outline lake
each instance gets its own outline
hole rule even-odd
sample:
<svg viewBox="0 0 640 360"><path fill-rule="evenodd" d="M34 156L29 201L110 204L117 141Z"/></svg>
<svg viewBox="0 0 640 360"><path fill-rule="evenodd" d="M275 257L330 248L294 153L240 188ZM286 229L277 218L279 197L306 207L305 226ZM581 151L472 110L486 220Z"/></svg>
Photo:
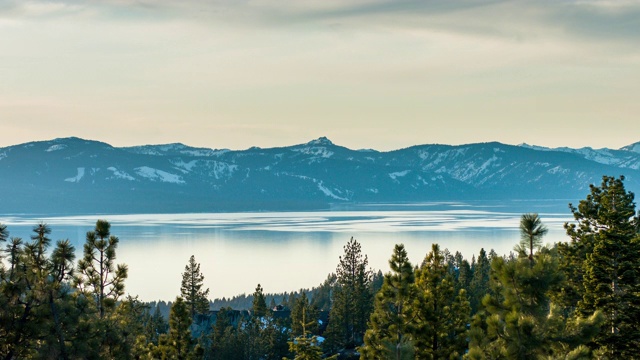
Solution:
<svg viewBox="0 0 640 360"><path fill-rule="evenodd" d="M550 231L543 241L550 243L567 240L563 227L564 223L573 219L565 200L552 201L396 204L357 206L341 206L330 211L164 214L105 215L67 216L0 215L0 223L7 225L11 235L28 239L33 226L42 221L52 226L52 240L69 238L74 245L80 259L86 232L92 230L97 219L106 219L112 224L111 232L120 238L116 263L126 263L130 269L125 291L146 301L159 300L173 300L179 293L182 272L192 253L199 263L212 299L253 292L257 284L261 283L266 292L282 292L317 286L335 269L344 246L352 236L360 242L372 268L388 272L388 260L396 243L404 243L412 262L416 264L422 261L434 241L453 252L460 251L468 260L482 248L493 249L499 254L508 254L520 240L518 227L521 213L537 211Z"/></svg>

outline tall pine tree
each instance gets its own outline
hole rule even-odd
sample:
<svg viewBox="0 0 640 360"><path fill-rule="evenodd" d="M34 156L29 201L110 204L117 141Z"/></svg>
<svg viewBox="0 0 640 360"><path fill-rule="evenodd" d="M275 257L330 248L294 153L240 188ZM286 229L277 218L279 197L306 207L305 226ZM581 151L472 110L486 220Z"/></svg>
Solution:
<svg viewBox="0 0 640 360"><path fill-rule="evenodd" d="M100 319L104 317L106 312L114 309L116 305L116 301L124 294L124 281L127 277L128 270L126 265L123 264L115 266L114 262L116 258L116 251L119 241L117 237L110 234L110 223L104 220L98 220L93 231L87 232L86 237L86 242L84 246L84 256L78 263L78 269L80 273L75 278L76 285L80 290L89 294L93 295L99 313Z"/></svg>
<svg viewBox="0 0 640 360"><path fill-rule="evenodd" d="M416 291L414 270L408 258L404 245L400 244L395 246L393 254L389 262L391 272L385 274L381 290L375 295L374 308L369 321L369 328L366 332L364 338L365 345L361 348L362 359L390 359L401 360L414 358L412 335L415 325L415 317L412 305L417 295Z"/></svg>
<svg viewBox="0 0 640 360"><path fill-rule="evenodd" d="M469 352L465 357L469 359L540 359L544 358L563 359L588 359L591 353L584 345L590 341L598 330L603 318L601 313L597 312L589 318L584 318L573 315L564 308L551 302L551 295L563 286L563 276L558 267L557 258L553 251L544 248L533 255L533 262L525 252L519 257L506 259L498 257L493 259L491 284L493 291L483 299L484 310L475 315L471 326Z"/></svg>
<svg viewBox="0 0 640 360"><path fill-rule="evenodd" d="M629 358L635 356L640 345L640 240L638 233L638 226L640 222L635 212L634 194L625 190L623 177L617 178L604 176L600 187L591 185L589 194L585 200L581 200L577 208L571 206L571 210L577 223L564 225L572 241L559 246L563 257L563 267L570 281L565 301L578 300L578 311L587 316L599 310L606 316L606 322L595 342L605 353L614 358Z"/></svg>
<svg viewBox="0 0 640 360"><path fill-rule="evenodd" d="M182 281L180 290L181 296L189 310L190 315L193 320L196 314L206 314L209 310L209 301L208 299L209 289L204 290L203 287L204 276L200 270L200 264L195 261L194 255L191 256L182 275Z"/></svg>
<svg viewBox="0 0 640 360"><path fill-rule="evenodd" d="M371 289L372 272L368 267L368 257L362 254L361 245L352 237L344 248L344 255L339 258L339 262L336 272L337 277L333 297L328 328L328 345L336 350L341 347L354 348L362 343L364 334L373 304L373 296Z"/></svg>
<svg viewBox="0 0 640 360"><path fill-rule="evenodd" d="M466 343L461 343L460 339L466 338L466 325L469 321L470 313L470 306L464 290L460 290L459 294L455 293L453 276L448 270L444 255L437 244L433 244L431 252L427 254L422 266L416 272L416 284L418 296L414 302L414 310L416 314L417 324L413 335L416 352L416 358L427 359L459 358L465 353Z"/></svg>

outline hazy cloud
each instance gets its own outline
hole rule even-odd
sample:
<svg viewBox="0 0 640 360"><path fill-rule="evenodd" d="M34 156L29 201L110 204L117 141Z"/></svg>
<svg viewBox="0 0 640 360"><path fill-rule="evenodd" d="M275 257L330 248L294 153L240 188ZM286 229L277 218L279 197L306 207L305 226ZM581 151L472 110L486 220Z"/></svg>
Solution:
<svg viewBox="0 0 640 360"><path fill-rule="evenodd" d="M34 121L61 121L72 126L75 135L92 137L88 118L131 127L131 134L119 130L119 139L100 139L116 143L149 134L161 136L164 142L180 141L194 145L237 148L253 145L282 145L326 135L353 147L391 148L429 141L456 142L494 140L559 145L567 143L548 135L551 129L566 127L561 136L583 137L583 145L593 145L588 134L599 134L601 142L619 138L620 146L636 141L634 132L615 133L640 112L640 7L640 0L511 1L447 0L68 0L0 0L0 118L14 130ZM167 127L154 133L133 133L154 122ZM516 120L538 122L539 128L524 133ZM605 118L613 124L606 134L594 129ZM171 124L188 120L189 128ZM59 127L61 133L73 131Z"/></svg>

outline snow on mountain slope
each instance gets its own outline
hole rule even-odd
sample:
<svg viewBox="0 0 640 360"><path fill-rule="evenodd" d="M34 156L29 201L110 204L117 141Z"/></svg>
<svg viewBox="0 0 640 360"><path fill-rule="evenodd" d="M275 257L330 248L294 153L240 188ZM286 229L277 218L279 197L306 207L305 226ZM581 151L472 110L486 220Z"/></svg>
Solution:
<svg viewBox="0 0 640 360"><path fill-rule="evenodd" d="M23 203L44 202L56 211L80 211L80 204L85 204L87 211L96 204L87 200L99 195L104 206L100 211L174 211L251 210L272 209L323 208L331 203L350 202L397 202L453 200L534 198L575 198L588 191L589 184L599 183L603 175L625 175L631 191L640 191L640 154L627 149L635 149L635 145L621 150L583 148L579 149L561 148L551 149L526 145L514 146L495 142L463 145L420 145L388 152L353 150L334 144L324 137L302 144L277 148L253 148L239 151L192 148L183 144L148 145L118 149L104 143L74 138L28 143L0 149L0 189L12 189L0 194L0 211L17 211ZM57 209L67 203L76 205ZM37 198L45 193L48 199Z"/></svg>
<svg viewBox="0 0 640 360"><path fill-rule="evenodd" d="M65 149L67 146L64 144L56 144L51 146L46 150L44 151L48 152L51 152Z"/></svg>
<svg viewBox="0 0 640 360"><path fill-rule="evenodd" d="M203 157L214 157L219 156L229 151L228 149L224 149L216 150L204 148L198 148L190 147L181 143L170 143L172 144L152 145L145 145L120 148L128 152L144 155L162 156L169 155L178 156Z"/></svg>
<svg viewBox="0 0 640 360"><path fill-rule="evenodd" d="M567 147L550 148L525 144L519 145L522 147L542 151L553 151L577 154L589 160L597 162L597 163L609 165L621 168L628 168L636 170L640 169L640 142L622 148L619 150L615 150L606 148L598 149L594 149L590 147L585 147L576 149Z"/></svg>
<svg viewBox="0 0 640 360"><path fill-rule="evenodd" d="M133 181L136 179L130 175L129 174L114 167L109 167L106 169L112 172L112 176L107 178L108 179L123 179L129 181Z"/></svg>
<svg viewBox="0 0 640 360"><path fill-rule="evenodd" d="M640 153L640 142L635 142L637 143L631 144L621 148L620 150L629 151L637 153Z"/></svg>
<svg viewBox="0 0 640 360"><path fill-rule="evenodd" d="M63 181L72 182L79 182L84 176L85 172L85 168L83 167L78 167L77 169L77 173L75 177L67 178Z"/></svg>
<svg viewBox="0 0 640 360"><path fill-rule="evenodd" d="M157 180L163 182L180 184L184 184L186 182L178 175L174 174L163 171L145 166L135 168L136 173L141 176L149 179L153 181Z"/></svg>

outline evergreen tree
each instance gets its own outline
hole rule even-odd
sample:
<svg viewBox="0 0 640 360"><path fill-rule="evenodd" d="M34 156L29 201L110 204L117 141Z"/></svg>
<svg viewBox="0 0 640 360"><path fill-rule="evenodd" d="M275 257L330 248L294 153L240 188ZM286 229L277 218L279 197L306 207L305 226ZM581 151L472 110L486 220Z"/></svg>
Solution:
<svg viewBox="0 0 640 360"><path fill-rule="evenodd" d="M470 308L464 289L455 294L452 274L448 270L444 256L437 244L433 244L431 252L426 255L423 266L416 271L416 284L418 296L414 302L414 310L416 314L417 323L413 335L417 359L427 359L460 358L465 351L467 344L461 345L459 340L466 337L466 326L459 325L469 323Z"/></svg>
<svg viewBox="0 0 640 360"><path fill-rule="evenodd" d="M411 335L415 325L415 320L412 305L416 298L415 278L413 267L409 261L403 244L395 246L393 255L389 261L391 272L384 275L382 287L375 297L374 308L369 321L369 327L364 336L364 346L360 349L363 359L412 359L414 355L413 346Z"/></svg>
<svg viewBox="0 0 640 360"><path fill-rule="evenodd" d="M149 342L155 344L153 345L158 345L159 335L168 333L169 325L161 313L160 306L156 306L153 313L146 324L145 333Z"/></svg>
<svg viewBox="0 0 640 360"><path fill-rule="evenodd" d="M640 269L640 237L638 233L639 220L635 213L634 194L626 191L623 183L624 177L616 178L604 176L600 187L591 185L589 194L585 200L581 200L577 208L570 206L577 224L565 224L567 232L572 242L559 245L563 259L563 267L569 279L569 285L564 297L565 302L578 300L578 310L587 317L599 310L606 316L606 322L594 343L613 358L629 358L635 356L640 345Z"/></svg>
<svg viewBox="0 0 640 360"><path fill-rule="evenodd" d="M68 345L75 340L70 336L74 323L67 320L75 310L72 304L71 292L67 283L73 272L74 248L68 240L58 241L52 252L47 256L51 241L48 236L52 231L46 224L42 223L33 228L34 234L30 243L23 243L21 238L12 238L4 251L8 259L8 269L6 269L3 261L4 256L0 256L0 321L0 358L23 358L43 356L53 356L63 359L69 359ZM4 242L8 236L6 228L0 224L0 241Z"/></svg>
<svg viewBox="0 0 640 360"><path fill-rule="evenodd" d="M289 349L294 355L294 360L318 360L322 359L322 351L317 336L310 335L307 329L307 325L313 326L318 324L313 316L309 322L304 304L308 304L306 298L303 291L305 298L304 302L299 302L304 305L301 308L301 316L298 326L300 327L302 332L291 341L289 343Z"/></svg>
<svg viewBox="0 0 640 360"><path fill-rule="evenodd" d="M266 304L266 300L263 291L263 289L260 284L258 284L253 295L252 316L256 318L262 318L267 315L268 311Z"/></svg>
<svg viewBox="0 0 640 360"><path fill-rule="evenodd" d="M598 312L589 318L583 318L571 315L563 308L552 303L550 295L560 289L563 283L563 276L558 267L557 258L552 251L544 248L533 255L533 261L523 252L520 257L507 259L496 257L492 262L492 276L491 285L494 291L483 299L484 310L476 314L472 323L468 359L502 359L583 358L589 355L589 351L583 346L593 338L602 320L602 315Z"/></svg>
<svg viewBox="0 0 640 360"><path fill-rule="evenodd" d="M366 324L371 312L373 295L371 291L371 285L372 271L368 268L368 259L366 255L362 256L361 245L352 237L344 248L344 256L339 257L339 262L336 272L336 286L334 290L327 335L328 339L327 346L336 349L340 347L353 348L357 345L362 344L364 332L366 331Z"/></svg>
<svg viewBox="0 0 640 360"><path fill-rule="evenodd" d="M217 312L215 324L213 326L213 330L210 335L211 339L211 348L210 350L211 358L215 360L221 360L228 359L233 350L228 348L230 333L235 330L231 321L231 314L233 310L228 307L223 307Z"/></svg>
<svg viewBox="0 0 640 360"><path fill-rule="evenodd" d="M196 314L206 314L209 310L209 301L208 299L209 289L203 290L204 275L200 271L200 264L196 263L194 255L191 255L188 263L185 267L185 270L182 275L182 281L180 291L183 299L189 310L192 320Z"/></svg>
<svg viewBox="0 0 640 360"><path fill-rule="evenodd" d="M296 299L291 311L291 330L293 336L300 336L305 334L303 333L315 334L318 330L318 311L316 307L309 303L306 292L302 291L301 296Z"/></svg>
<svg viewBox="0 0 640 360"><path fill-rule="evenodd" d="M334 273L330 273L324 281L316 290L312 297L311 302L319 311L329 311L331 308L331 303L333 296L333 291L336 284L336 276Z"/></svg>
<svg viewBox="0 0 640 360"><path fill-rule="evenodd" d="M80 273L75 278L76 286L82 291L93 295L97 306L100 318L104 318L106 311L115 309L116 302L124 293L124 281L127 277L127 266L122 264L115 267L114 262L116 258L116 249L119 242L118 238L110 234L110 223L104 220L97 220L94 231L87 232L86 237L86 242L84 246L84 256L78 263L78 269Z"/></svg>
<svg viewBox="0 0 640 360"><path fill-rule="evenodd" d="M534 249L539 249L542 245L542 238L548 231L547 227L542 222L537 213L529 213L521 215L520 225L521 241L516 250L524 251L529 250L529 259L533 261L533 255Z"/></svg>
<svg viewBox="0 0 640 360"><path fill-rule="evenodd" d="M178 297L171 308L169 323L168 343L165 346L164 352L170 354L170 358L180 359L178 360L189 359L192 357L193 341L191 335L190 326L192 322L188 307L185 301L180 297Z"/></svg>
<svg viewBox="0 0 640 360"><path fill-rule="evenodd" d="M472 268L472 277L469 286L469 296L472 313L476 313L481 307L484 296L488 294L490 290L489 284L491 267L490 261L483 247L482 248L476 261Z"/></svg>

